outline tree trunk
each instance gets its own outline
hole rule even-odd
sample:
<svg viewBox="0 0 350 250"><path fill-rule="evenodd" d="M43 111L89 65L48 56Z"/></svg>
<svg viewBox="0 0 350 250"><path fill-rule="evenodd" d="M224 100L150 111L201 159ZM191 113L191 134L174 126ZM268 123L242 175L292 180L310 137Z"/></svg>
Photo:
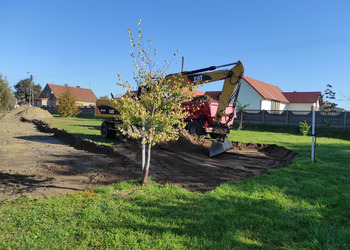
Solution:
<svg viewBox="0 0 350 250"><path fill-rule="evenodd" d="M152 143L151 141L148 145L147 158L147 162L145 168L143 170L142 185L146 185L149 171L150 164L151 158L151 151Z"/></svg>
<svg viewBox="0 0 350 250"><path fill-rule="evenodd" d="M146 185L149 171L149 169L146 169L142 171L142 180L141 185Z"/></svg>
<svg viewBox="0 0 350 250"><path fill-rule="evenodd" d="M143 175L141 184L146 186L149 170L151 158L152 137L153 133L153 127L151 124L151 128L149 132L148 144L147 161L142 171ZM143 136L145 136L145 120L143 117L142 126ZM155 107L154 105L153 107L152 114L152 118L154 117ZM145 147L145 142L143 144ZM144 140L146 139L144 138L143 138Z"/></svg>
<svg viewBox="0 0 350 250"><path fill-rule="evenodd" d="M243 113L241 110L240 123L239 128L237 129L241 130L242 129L243 119Z"/></svg>
<svg viewBox="0 0 350 250"><path fill-rule="evenodd" d="M143 118L142 123L142 185L144 185L146 183L148 174L148 170L146 173L146 152L145 135L145 121Z"/></svg>

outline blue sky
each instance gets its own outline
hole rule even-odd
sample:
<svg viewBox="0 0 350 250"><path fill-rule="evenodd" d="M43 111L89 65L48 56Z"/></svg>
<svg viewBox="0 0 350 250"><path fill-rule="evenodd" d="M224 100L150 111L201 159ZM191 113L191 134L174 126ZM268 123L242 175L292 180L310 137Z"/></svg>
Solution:
<svg viewBox="0 0 350 250"><path fill-rule="evenodd" d="M92 88L97 97L111 94L123 94L123 90L117 87L117 71L132 82L133 63L129 55L131 48L127 29L137 32L138 19L142 19L144 37L152 39L152 47L159 51L157 60L161 64L172 56L176 50L181 50L169 73L179 72L181 68L181 57L185 56L185 70L189 70L225 64L241 60L245 67L245 75L278 86L284 91L324 91L327 84L332 84L339 106L350 110L350 100L346 101L342 94L350 98L350 1L344 0L326 1L322 0L294 1L281 0L211 1L150 1L34 0L30 1L0 0L0 29L1 33L0 46L0 73L6 76L11 86L30 76L27 72L33 74L35 83L43 87L48 83ZM201 90L220 90L223 85L216 83L209 83Z"/></svg>

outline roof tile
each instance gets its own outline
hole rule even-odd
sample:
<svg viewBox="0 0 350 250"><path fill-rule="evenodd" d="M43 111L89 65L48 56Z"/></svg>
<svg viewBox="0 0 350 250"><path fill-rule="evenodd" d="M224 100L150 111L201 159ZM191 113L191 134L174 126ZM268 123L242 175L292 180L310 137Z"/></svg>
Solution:
<svg viewBox="0 0 350 250"><path fill-rule="evenodd" d="M70 90L76 101L95 102L96 102L97 98L91 89L87 89L78 87L71 87L67 85L64 86L60 85L51 84L47 84L52 91L56 98L59 98L66 90Z"/></svg>
<svg viewBox="0 0 350 250"><path fill-rule="evenodd" d="M299 92L293 91L295 92L283 92L283 95L287 98L290 103L316 103L317 101L321 96L321 92Z"/></svg>
<svg viewBox="0 0 350 250"><path fill-rule="evenodd" d="M259 93L262 97L266 99L279 101L287 103L289 102L283 94L282 90L278 87L274 85L263 82L246 76L244 76L244 79Z"/></svg>

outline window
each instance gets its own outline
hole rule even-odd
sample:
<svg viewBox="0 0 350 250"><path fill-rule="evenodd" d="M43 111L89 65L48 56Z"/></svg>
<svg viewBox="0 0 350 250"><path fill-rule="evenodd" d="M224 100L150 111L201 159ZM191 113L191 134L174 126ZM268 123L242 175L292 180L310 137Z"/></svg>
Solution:
<svg viewBox="0 0 350 250"><path fill-rule="evenodd" d="M281 102L277 101L272 100L271 103L271 110L280 110L280 103Z"/></svg>

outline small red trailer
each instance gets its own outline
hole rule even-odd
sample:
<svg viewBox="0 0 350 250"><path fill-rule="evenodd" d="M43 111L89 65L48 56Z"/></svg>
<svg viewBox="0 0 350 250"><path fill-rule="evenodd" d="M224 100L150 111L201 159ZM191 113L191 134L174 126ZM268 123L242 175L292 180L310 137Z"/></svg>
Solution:
<svg viewBox="0 0 350 250"><path fill-rule="evenodd" d="M214 137L212 133L214 132L213 129L215 117L216 116L219 103L215 102L206 101L204 102L186 102L182 104L183 108L189 112L190 114L187 119L188 119L188 123L187 128L190 134L195 134L201 136L209 133ZM234 109L232 103L227 107L224 114L228 116L222 116L221 121L220 119L220 124L225 124L227 128L231 125L236 117L236 113ZM230 120L230 114L233 117Z"/></svg>

